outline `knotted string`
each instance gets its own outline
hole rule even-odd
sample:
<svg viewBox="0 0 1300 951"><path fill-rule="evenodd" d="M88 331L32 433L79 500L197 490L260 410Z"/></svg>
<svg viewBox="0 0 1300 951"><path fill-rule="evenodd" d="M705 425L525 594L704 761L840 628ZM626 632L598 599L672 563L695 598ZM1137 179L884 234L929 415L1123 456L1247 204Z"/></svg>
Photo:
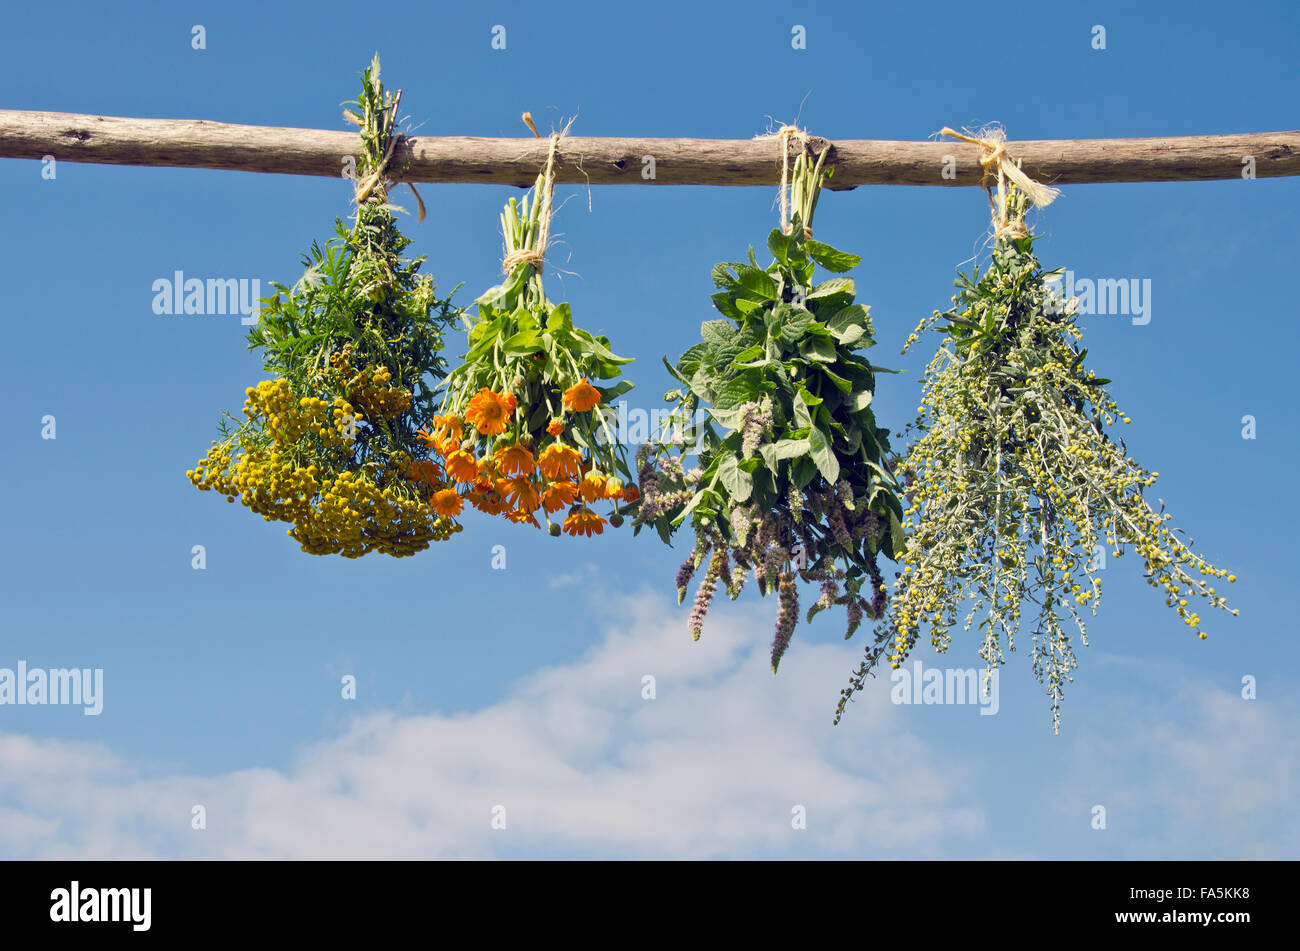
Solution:
<svg viewBox="0 0 1300 951"><path fill-rule="evenodd" d="M389 130L388 141L384 156L375 170L363 180L358 180L355 185L354 198L359 209L362 202L369 200L385 204L388 199L388 189L392 183L386 180L387 166L394 152L400 136L392 131L396 124L398 109L402 91L396 90L386 123ZM422 223L426 216L426 208L413 183L407 182L415 197L418 205L418 216L417 221ZM356 117L345 110L344 118L357 123Z"/></svg>
<svg viewBox="0 0 1300 951"><path fill-rule="evenodd" d="M542 192L540 196L535 196L533 200L541 200L542 206L539 212L540 225L535 248L521 248L507 254L502 263L502 269L505 274L510 274L517 265L525 262L533 266L538 273L542 272L549 239L554 183L554 165L559 142L567 132L567 126L563 131L551 133L547 160L543 175ZM536 136L540 137L529 113L523 113L523 119Z"/></svg>
<svg viewBox="0 0 1300 951"><path fill-rule="evenodd" d="M996 237L1023 237L1027 235L1022 215L1010 221L1007 207L1006 180L1010 179L1036 207L1046 207L1061 194L1058 189L1036 182L1026 174L1007 152L1005 131L994 126L982 130L980 136L973 136L945 127L939 133L943 135L980 146L982 150L980 161L983 171L983 185L988 191ZM997 202L994 206L993 190L990 184L991 174L995 168L997 175Z"/></svg>
<svg viewBox="0 0 1300 951"><path fill-rule="evenodd" d="M807 133L793 125L783 125L775 135L781 145L782 173L779 198L780 204L780 226L783 233L790 234L792 230L789 213L791 184L789 173L789 140L793 138L798 141L801 149L806 150L810 141ZM812 229L805 223L804 228L805 238L812 239Z"/></svg>

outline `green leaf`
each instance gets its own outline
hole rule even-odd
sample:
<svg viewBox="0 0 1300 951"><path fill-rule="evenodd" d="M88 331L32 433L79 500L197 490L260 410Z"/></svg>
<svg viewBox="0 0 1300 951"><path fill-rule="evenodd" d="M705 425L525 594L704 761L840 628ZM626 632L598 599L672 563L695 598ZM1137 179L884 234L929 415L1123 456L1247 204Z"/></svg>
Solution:
<svg viewBox="0 0 1300 951"><path fill-rule="evenodd" d="M800 346L800 354L807 359L824 363L833 363L837 361L837 356L834 344L827 338L812 336L805 338Z"/></svg>
<svg viewBox="0 0 1300 951"><path fill-rule="evenodd" d="M747 291L768 300L778 300L778 295L775 283L767 272L756 267L748 266L741 266L738 270L737 283Z"/></svg>
<svg viewBox="0 0 1300 951"><path fill-rule="evenodd" d="M855 284L852 278L833 278L819 284L808 293L806 299L810 300L827 297L841 293L855 294Z"/></svg>
<svg viewBox="0 0 1300 951"><path fill-rule="evenodd" d="M566 302L556 306L548 317L545 329L553 333L561 331L573 331L573 326L570 305Z"/></svg>
<svg viewBox="0 0 1300 951"><path fill-rule="evenodd" d="M889 525L891 541L892 553L895 559L901 556L906 547L906 537L901 522L892 509L889 512Z"/></svg>
<svg viewBox="0 0 1300 951"><path fill-rule="evenodd" d="M718 469L718 476L721 483L735 501L740 502L747 501L753 491L753 479L751 475L740 468L738 455L729 453L721 458Z"/></svg>
<svg viewBox="0 0 1300 951"><path fill-rule="evenodd" d="M727 290L733 290L736 286L736 281L730 272L730 269L739 265L724 263L715 264L711 271L711 277L715 286Z"/></svg>
<svg viewBox="0 0 1300 951"><path fill-rule="evenodd" d="M721 409L728 409L757 399L759 392L758 388L754 382L744 377L736 377L726 382L720 389L715 400L715 406Z"/></svg>
<svg viewBox="0 0 1300 951"><path fill-rule="evenodd" d="M601 396L601 401L602 405L608 405L611 401L628 392L634 388L634 384L627 380L623 380L611 387L604 387L596 386L594 387Z"/></svg>
<svg viewBox="0 0 1300 951"><path fill-rule="evenodd" d="M513 356L526 355L538 351L541 346L541 338L537 330L521 330L504 342L503 351L507 356Z"/></svg>
<svg viewBox="0 0 1300 951"><path fill-rule="evenodd" d="M828 483L834 484L839 479L840 467L839 462L831 447L829 439L821 429L813 428L809 435L810 456L817 468Z"/></svg>
<svg viewBox="0 0 1300 951"><path fill-rule="evenodd" d="M840 273L850 270L860 264L861 260L859 256L840 251L826 244L811 239L803 243L808 255L825 269L834 273Z"/></svg>
<svg viewBox="0 0 1300 951"><path fill-rule="evenodd" d="M798 388L798 392L804 404L810 408L821 405L823 401L821 397L815 396L807 389L806 385L801 383Z"/></svg>
<svg viewBox="0 0 1300 951"><path fill-rule="evenodd" d="M855 412L859 412L868 408L873 400L873 393L869 390L858 390L850 395L848 402L851 408Z"/></svg>
<svg viewBox="0 0 1300 951"><path fill-rule="evenodd" d="M797 489L805 487L817 473L817 466L808 455L804 455L795 459L791 466L790 479Z"/></svg>
<svg viewBox="0 0 1300 951"><path fill-rule="evenodd" d="M819 368L825 376L829 379L844 393L848 394L852 392L853 386L850 381L835 374L827 365L823 364Z"/></svg>
<svg viewBox="0 0 1300 951"><path fill-rule="evenodd" d="M701 328L701 334L705 342L715 347L728 345L736 334L736 327L728 321L722 320L713 320L702 323Z"/></svg>
<svg viewBox="0 0 1300 951"><path fill-rule="evenodd" d="M812 313L805 309L788 303L783 303L774 308L774 316L778 319L780 337L789 342L793 342L803 336L814 320Z"/></svg>
<svg viewBox="0 0 1300 951"><path fill-rule="evenodd" d="M837 311L826 323L827 328L843 345L851 344L863 336L874 337L874 329L869 314L869 307L858 304L852 304Z"/></svg>
<svg viewBox="0 0 1300 951"><path fill-rule="evenodd" d="M788 262L790 236L784 234L778 229L773 229L769 235L767 241L768 249L778 261L784 264Z"/></svg>
<svg viewBox="0 0 1300 951"><path fill-rule="evenodd" d="M634 358L623 358L612 353L608 348L608 340L603 336L595 336L579 330L578 334L582 338L588 350L594 354L605 364L620 365L632 362ZM610 373L601 373L602 378L614 375Z"/></svg>
<svg viewBox="0 0 1300 951"><path fill-rule="evenodd" d="M707 408L708 413L722 425L732 430L739 429L743 422L745 415L744 407L737 407L724 409L716 406L711 406Z"/></svg>
<svg viewBox="0 0 1300 951"><path fill-rule="evenodd" d="M769 469L775 470L779 461L806 455L810 449L809 439L790 439L786 438L773 443L762 443L758 449Z"/></svg>
<svg viewBox="0 0 1300 951"><path fill-rule="evenodd" d="M808 405L803 398L807 391L801 388L797 398L792 401L795 420L798 427L811 427L812 423L811 415L809 411Z"/></svg>
<svg viewBox="0 0 1300 951"><path fill-rule="evenodd" d="M721 291L712 295L712 300L716 309L725 316L738 321L742 319L742 315L735 305L733 301L732 295L725 291Z"/></svg>
<svg viewBox="0 0 1300 951"><path fill-rule="evenodd" d="M672 376L680 382L689 386L690 381L684 374L667 361L666 355L662 359L664 365ZM692 366L692 370L698 366L698 361ZM687 362L684 355L681 362Z"/></svg>
<svg viewBox="0 0 1300 951"><path fill-rule="evenodd" d="M669 522L673 526L680 526L685 519L701 502L709 491L708 489L700 489L687 503L681 512Z"/></svg>

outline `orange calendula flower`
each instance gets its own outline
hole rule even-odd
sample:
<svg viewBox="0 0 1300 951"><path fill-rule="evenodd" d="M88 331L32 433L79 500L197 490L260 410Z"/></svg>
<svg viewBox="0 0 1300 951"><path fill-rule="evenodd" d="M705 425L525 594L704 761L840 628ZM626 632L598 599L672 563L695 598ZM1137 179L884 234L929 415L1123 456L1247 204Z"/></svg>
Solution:
<svg viewBox="0 0 1300 951"><path fill-rule="evenodd" d="M463 508L463 502L459 494L453 489L444 489L434 493L429 505L439 514L446 516L454 516L460 514Z"/></svg>
<svg viewBox="0 0 1300 951"><path fill-rule="evenodd" d="M610 477L606 482L605 487L605 498L611 500L617 500L621 498L623 490L623 483L617 478Z"/></svg>
<svg viewBox="0 0 1300 951"><path fill-rule="evenodd" d="M579 474L580 455L574 448L556 443L545 448L538 458L537 465L549 479L558 480L574 478Z"/></svg>
<svg viewBox="0 0 1300 951"><path fill-rule="evenodd" d="M516 476L512 478L498 480L496 490L513 508L530 512L536 509L540 504L540 496L535 486L527 476Z"/></svg>
<svg viewBox="0 0 1300 951"><path fill-rule="evenodd" d="M445 443L459 443L462 436L462 423L459 417L453 414L434 416L432 428L435 436Z"/></svg>
<svg viewBox="0 0 1300 951"><path fill-rule="evenodd" d="M563 419L557 418L552 418L547 425L546 429L549 434L555 437L559 437L564 432L565 426Z"/></svg>
<svg viewBox="0 0 1300 951"><path fill-rule="evenodd" d="M446 470L449 476L459 482L475 482L479 475L478 465L472 455L465 451L457 449L446 455Z"/></svg>
<svg viewBox="0 0 1300 951"><path fill-rule="evenodd" d="M504 500L499 492L493 487L489 486L484 491L475 491L470 497L471 505L489 515L498 515L510 508L509 504Z"/></svg>
<svg viewBox="0 0 1300 951"><path fill-rule="evenodd" d="M573 504L577 497L577 486L570 482L565 481L551 484L543 492L541 496L542 505L547 513L553 513Z"/></svg>
<svg viewBox="0 0 1300 951"><path fill-rule="evenodd" d="M624 489L623 496L623 501L629 503L637 501L641 496L638 488L633 485L629 485Z"/></svg>
<svg viewBox="0 0 1300 951"><path fill-rule="evenodd" d="M515 523L528 523L539 529L542 528L540 524L531 512L523 510L517 510L506 513L506 518Z"/></svg>
<svg viewBox="0 0 1300 951"><path fill-rule="evenodd" d="M498 394L485 387L471 399L465 413L465 420L474 425L479 432L486 435L496 435L505 431L516 408L518 402L513 394Z"/></svg>
<svg viewBox="0 0 1300 951"><path fill-rule="evenodd" d="M411 463L411 477L413 481L434 485L442 482L442 471L437 464L429 460L422 460Z"/></svg>
<svg viewBox="0 0 1300 951"><path fill-rule="evenodd" d="M580 508L569 515L563 524L563 531L573 536L582 535L588 537L601 534L605 523L603 518L586 508Z"/></svg>
<svg viewBox="0 0 1300 951"><path fill-rule="evenodd" d="M584 501L592 502L605 497L605 490L606 478L597 471L592 471L586 475L579 485L579 493Z"/></svg>
<svg viewBox="0 0 1300 951"><path fill-rule="evenodd" d="M502 475L527 475L532 473L536 466L535 460L531 450L518 443L499 449L494 454L494 458Z"/></svg>
<svg viewBox="0 0 1300 951"><path fill-rule="evenodd" d="M572 412L584 412L592 409L602 401L599 392L589 384L587 378L583 378L581 382L565 390L563 397L563 404L565 409Z"/></svg>

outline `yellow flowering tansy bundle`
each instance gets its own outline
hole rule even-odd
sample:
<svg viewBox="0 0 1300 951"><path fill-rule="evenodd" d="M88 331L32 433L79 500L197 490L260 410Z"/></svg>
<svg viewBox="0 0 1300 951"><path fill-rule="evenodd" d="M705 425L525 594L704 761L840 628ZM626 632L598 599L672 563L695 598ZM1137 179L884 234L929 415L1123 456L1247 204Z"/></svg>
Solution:
<svg viewBox="0 0 1300 951"><path fill-rule="evenodd" d="M418 432L434 412L434 398L425 376L442 377L442 332L456 312L435 296L432 280L417 273L423 260L400 257L409 242L397 229L387 193L384 168L392 147L398 97L386 94L379 82L377 60L363 75L363 91L349 117L361 127L362 150L358 164L357 213L353 228L336 223L336 234L323 249L315 244L304 262L308 272L292 290L278 284L250 335L250 347L263 349L265 366L276 376L247 389L243 417L233 429L222 423L222 438L187 475L198 488L218 492L268 519L292 524L288 532L308 553L358 557L375 550L396 556L413 554L461 529L436 503L448 483L440 464L430 459Z"/></svg>

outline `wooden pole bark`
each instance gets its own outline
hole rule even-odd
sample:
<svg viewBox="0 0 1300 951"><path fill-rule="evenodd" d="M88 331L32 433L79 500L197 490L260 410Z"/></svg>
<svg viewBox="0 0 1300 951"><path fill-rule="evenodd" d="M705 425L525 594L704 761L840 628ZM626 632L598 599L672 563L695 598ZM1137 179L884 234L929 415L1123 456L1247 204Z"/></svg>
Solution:
<svg viewBox="0 0 1300 951"><path fill-rule="evenodd" d="M40 159L49 154L59 161L122 165L206 168L337 177L344 171L344 156L354 155L358 140L353 132L235 125L199 120L142 119L0 109L0 158ZM1258 178L1300 175L1300 130L1265 133L1133 139L1010 141L1007 149L1033 179L1050 185L1115 182L1194 181L1240 179L1250 165ZM568 184L771 186L778 182L780 147L776 139L740 140L566 137L560 144L556 159L557 182ZM409 182L476 183L531 186L547 157L547 138L403 137L394 155L395 178ZM836 170L827 187L838 190L864 185L978 186L982 180L979 146L946 140L928 142L835 140L826 164ZM817 151L828 141L812 138L811 147Z"/></svg>

